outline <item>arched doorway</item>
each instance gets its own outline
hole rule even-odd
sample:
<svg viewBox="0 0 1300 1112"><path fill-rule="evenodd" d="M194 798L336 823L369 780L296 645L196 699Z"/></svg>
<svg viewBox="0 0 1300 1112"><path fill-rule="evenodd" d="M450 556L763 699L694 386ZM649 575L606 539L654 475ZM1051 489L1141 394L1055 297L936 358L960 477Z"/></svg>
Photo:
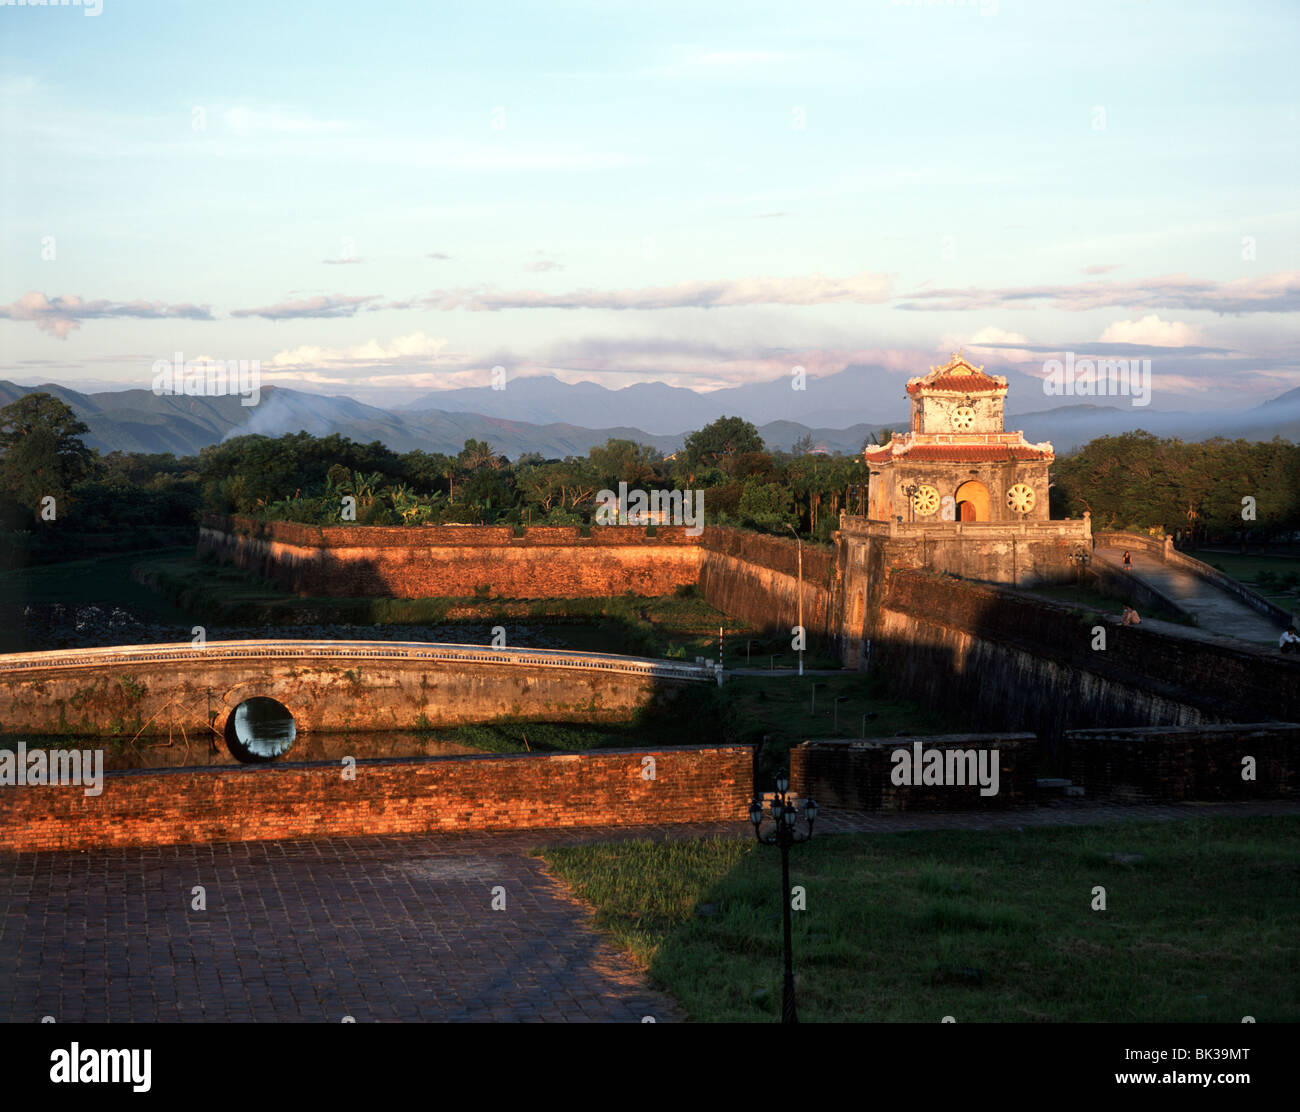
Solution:
<svg viewBox="0 0 1300 1112"><path fill-rule="evenodd" d="M988 489L984 484L976 480L970 480L961 484L955 492L956 510L957 521L981 521L986 522L990 520L990 497Z"/></svg>

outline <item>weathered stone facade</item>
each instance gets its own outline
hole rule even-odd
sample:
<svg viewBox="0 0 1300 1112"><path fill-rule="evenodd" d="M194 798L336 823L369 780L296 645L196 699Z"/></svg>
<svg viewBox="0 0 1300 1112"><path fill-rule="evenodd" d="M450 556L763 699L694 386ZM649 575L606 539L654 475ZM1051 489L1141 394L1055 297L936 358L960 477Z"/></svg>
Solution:
<svg viewBox="0 0 1300 1112"><path fill-rule="evenodd" d="M1012 522L1048 520L1048 469L1054 457L1050 444L1028 444L1021 432L1006 432L1003 427L1006 378L988 375L955 353L949 362L909 381L906 389L912 401L911 430L882 446L865 449L864 458L870 470L867 518L894 523L937 522Z"/></svg>

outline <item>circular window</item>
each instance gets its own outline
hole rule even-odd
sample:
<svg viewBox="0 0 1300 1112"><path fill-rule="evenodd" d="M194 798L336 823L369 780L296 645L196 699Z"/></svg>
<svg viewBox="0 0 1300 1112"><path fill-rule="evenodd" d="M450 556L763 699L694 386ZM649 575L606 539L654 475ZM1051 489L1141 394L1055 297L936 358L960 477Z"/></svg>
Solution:
<svg viewBox="0 0 1300 1112"><path fill-rule="evenodd" d="M1026 513L1033 509L1035 502L1035 494L1032 488L1025 484L1019 483L1011 487L1007 496L1008 505L1014 512Z"/></svg>
<svg viewBox="0 0 1300 1112"><path fill-rule="evenodd" d="M927 516L934 513L939 505L940 499L937 489L929 485L922 485L917 488L913 498L913 505L917 514Z"/></svg>
<svg viewBox="0 0 1300 1112"><path fill-rule="evenodd" d="M241 762L256 763L271 761L281 756L291 748L296 737L296 725L292 715L284 705L272 698L257 696L240 703L226 720L225 739L230 752Z"/></svg>
<svg viewBox="0 0 1300 1112"><path fill-rule="evenodd" d="M956 409L953 416L953 424L956 429L960 431L965 431L971 429L975 422L975 411L971 408L967 406L961 406Z"/></svg>

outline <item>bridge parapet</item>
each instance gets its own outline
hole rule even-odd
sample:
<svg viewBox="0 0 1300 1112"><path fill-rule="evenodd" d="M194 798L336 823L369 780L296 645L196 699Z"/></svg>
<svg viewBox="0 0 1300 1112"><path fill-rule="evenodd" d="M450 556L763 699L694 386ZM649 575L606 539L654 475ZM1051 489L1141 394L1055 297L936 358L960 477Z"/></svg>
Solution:
<svg viewBox="0 0 1300 1112"><path fill-rule="evenodd" d="M234 660L252 658L287 659L382 659L421 660L478 664L594 670L687 681L715 682L716 671L709 666L567 650L513 649L443 643L352 641L242 641L209 641L201 648L188 643L59 650L0 655L0 672L70 668L107 667L168 662Z"/></svg>
<svg viewBox="0 0 1300 1112"><path fill-rule="evenodd" d="M220 735L228 716L254 696L273 699L286 708L300 730L370 731L439 728L506 720L617 722L643 707L666 705L685 687L721 681L722 672L699 664L564 650L512 649L424 642L210 641L200 648L189 643L61 650L0 656L0 734L61 734L134 736L138 733Z"/></svg>

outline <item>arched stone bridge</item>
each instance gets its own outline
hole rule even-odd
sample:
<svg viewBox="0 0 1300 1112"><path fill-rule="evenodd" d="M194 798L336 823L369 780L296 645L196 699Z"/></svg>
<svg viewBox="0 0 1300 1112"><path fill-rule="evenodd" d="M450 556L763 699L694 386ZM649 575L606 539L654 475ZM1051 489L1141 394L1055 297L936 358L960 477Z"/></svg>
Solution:
<svg viewBox="0 0 1300 1112"><path fill-rule="evenodd" d="M369 730L444 727L511 717L568 721L619 721L641 707L666 701L685 684L717 682L717 673L708 666L566 650L494 649L490 647L417 642L277 641L212 641L199 648L187 643L68 650L0 655L0 734L179 734L182 729L190 739L223 732L227 718L241 702L256 695L274 698L290 710L300 730Z"/></svg>

